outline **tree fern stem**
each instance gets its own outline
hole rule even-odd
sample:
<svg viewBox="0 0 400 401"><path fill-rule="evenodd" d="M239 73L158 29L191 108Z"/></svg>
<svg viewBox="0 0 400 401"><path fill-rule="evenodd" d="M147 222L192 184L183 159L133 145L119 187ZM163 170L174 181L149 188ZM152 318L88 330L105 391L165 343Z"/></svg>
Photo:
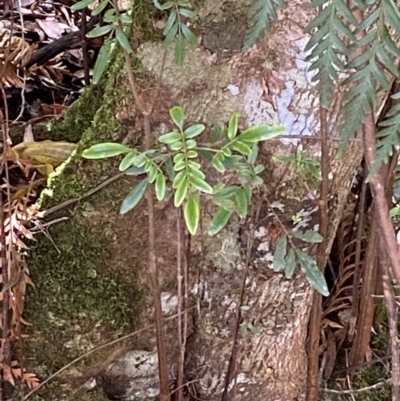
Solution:
<svg viewBox="0 0 400 401"><path fill-rule="evenodd" d="M379 217L379 228L384 239L385 252L386 252L391 263L394 275L398 283L400 283L400 256L395 233L390 217L388 203L385 194L385 180L380 170L378 173L374 175L370 182L372 194ZM365 122L363 126L363 137L365 157L368 168L370 168L375 159L376 144L375 133L375 126L374 119L372 112L368 112L365 118Z"/></svg>

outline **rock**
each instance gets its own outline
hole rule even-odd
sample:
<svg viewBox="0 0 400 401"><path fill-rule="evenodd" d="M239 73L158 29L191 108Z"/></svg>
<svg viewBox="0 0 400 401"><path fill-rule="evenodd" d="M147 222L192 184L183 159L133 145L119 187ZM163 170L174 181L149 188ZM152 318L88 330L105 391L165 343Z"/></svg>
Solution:
<svg viewBox="0 0 400 401"><path fill-rule="evenodd" d="M157 397L159 393L158 362L157 352L152 352L139 350L130 351L109 365L102 375L101 380L102 387L109 400L136 401Z"/></svg>

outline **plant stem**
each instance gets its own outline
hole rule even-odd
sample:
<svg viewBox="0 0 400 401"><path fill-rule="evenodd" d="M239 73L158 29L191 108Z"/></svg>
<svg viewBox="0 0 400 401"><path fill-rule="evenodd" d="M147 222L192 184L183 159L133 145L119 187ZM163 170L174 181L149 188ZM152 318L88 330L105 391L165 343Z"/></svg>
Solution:
<svg viewBox="0 0 400 401"><path fill-rule="evenodd" d="M148 252L148 268L152 289L155 314L155 318L157 345L159 373L160 387L160 399L163 401L170 401L169 384L168 365L165 346L164 333L164 329L162 313L161 295L158 278L158 271L156 261L156 241L155 226L154 207L153 186L149 185L146 191L146 195L148 214L148 233L149 237ZM133 72L130 56L124 49L125 63L132 93L134 97L137 106L144 118L145 144L145 150L149 150L151 146L151 130L149 118L151 111L146 109L139 93L135 78ZM114 5L119 27L122 31L123 28L118 7L117 1L115 0Z"/></svg>

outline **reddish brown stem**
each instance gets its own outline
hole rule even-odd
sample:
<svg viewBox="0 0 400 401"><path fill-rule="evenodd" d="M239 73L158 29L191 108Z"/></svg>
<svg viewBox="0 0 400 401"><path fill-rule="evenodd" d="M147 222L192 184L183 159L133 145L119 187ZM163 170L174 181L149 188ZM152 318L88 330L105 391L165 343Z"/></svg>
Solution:
<svg viewBox="0 0 400 401"><path fill-rule="evenodd" d="M371 190L378 216L378 228L382 237L384 240L382 246L384 246L393 270L394 275L398 283L400 283L400 258L395 232L390 217L389 208L385 193L385 179L381 170L373 176L370 182ZM366 114L364 126L363 127L363 139L365 158L368 169L374 163L375 159L376 142L375 131L375 124L372 112Z"/></svg>
<svg viewBox="0 0 400 401"><path fill-rule="evenodd" d="M317 263L320 270L324 271L326 260L326 245L327 241L329 220L328 213L328 201L329 181L328 177L329 171L329 148L328 141L327 110L320 106L321 136L321 171L322 179L320 187L320 191L319 210L320 214L319 219L319 234L323 237L323 241L318 245L317 254ZM308 366L308 381L306 401L317 401L319 390L319 354L320 326L322 311L322 299L320 294L314 290L312 307L309 328Z"/></svg>

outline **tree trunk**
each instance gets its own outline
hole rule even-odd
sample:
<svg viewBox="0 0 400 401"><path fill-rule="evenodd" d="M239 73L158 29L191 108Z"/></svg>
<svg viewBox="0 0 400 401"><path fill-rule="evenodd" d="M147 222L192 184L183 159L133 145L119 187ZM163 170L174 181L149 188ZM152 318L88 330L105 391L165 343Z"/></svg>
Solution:
<svg viewBox="0 0 400 401"><path fill-rule="evenodd" d="M218 121L227 121L232 112L241 111L243 127L261 123L285 125L289 138L265 142L260 156L266 167L265 184L259 201L252 206L260 209L257 220L233 223L215 238L203 237L205 259L201 264L199 276L193 273L190 288L201 288L201 310L195 317L195 328L187 358L188 379L195 381L200 399L219 400L223 392L228 363L231 356L236 319L236 312L245 264L246 246L251 227L255 227L255 237L246 284L246 304L251 309L243 315L242 327L249 321L260 334L249 333L243 338L240 332L235 374L229 386L229 399L286 401L299 399L305 392L307 365L305 347L309 315L312 299L312 291L303 274L297 271L293 279L287 280L282 273L274 273L272 269L272 254L281 233L273 210L285 226L290 227L292 216L304 210L302 228L313 229L318 222L316 194L318 183L298 177L297 173L270 161L273 154L293 154L300 142L310 157L319 158L320 142L308 136L319 136L318 96L311 82L312 73L307 72L304 49L308 39L301 31L315 15L300 2L291 2L271 32L253 50L215 61L207 49L190 50L183 68L174 67L171 53L166 57L163 79L176 102L185 107L190 120L204 123L209 126ZM362 155L360 142L353 142L341 160L336 159L337 141L331 140L331 147L330 220L327 256L330 250L351 185L351 181ZM161 47L153 44L142 47L141 56L144 66L154 73L159 73L162 64ZM222 22L208 25L202 41L211 48L218 31L235 32L229 24L237 24L237 19L230 17ZM329 116L330 138L338 138L337 123L341 94L337 93ZM228 40L223 44L219 43L211 49L216 52L228 46ZM200 241L195 240L193 249L200 254Z"/></svg>
<svg viewBox="0 0 400 401"><path fill-rule="evenodd" d="M250 308L243 315L242 329L249 322L258 332L239 333L238 350L234 375L228 387L228 399L287 401L301 399L306 387L307 360L305 349L312 291L303 273L297 269L292 280L287 280L282 273L274 273L272 266L273 251L282 232L278 219L287 227L293 227L292 216L302 216L298 227L315 230L318 223L318 182L300 177L298 173L272 161L272 156L278 154L293 154L301 143L309 157L319 158L320 143L318 139L319 133L318 96L311 82L313 73L307 72L304 49L308 40L302 30L315 15L299 0L291 1L272 30L256 47L245 53L238 52L238 43L242 43L246 16L239 1L229 0L207 8L208 0L200 14L203 26L202 47L188 49L184 67L177 67L173 60L173 49L165 55L160 44L150 43L142 45L138 53L144 67L158 79L161 73L161 91L144 91L145 100L150 102L154 93L158 94L156 108L151 118L153 133L167 132L169 123L168 108L175 105L184 106L188 121L203 123L208 127L218 122L227 122L233 112L240 112L242 128L261 123L285 125L286 131L284 138L266 142L261 146L260 161L265 165L264 186L252 205L252 217L245 221L234 220L215 237L192 238L192 258L189 275L189 289L192 294L191 304L201 306L193 311L193 324L186 357L187 380L193 380L200 400L220 400L231 355L238 302L246 261L248 238L253 236L249 270L245 282L245 303ZM328 255L334 239L355 171L363 157L360 141L353 141L341 159L337 159L338 116L342 94L337 92L329 116L331 159L330 189ZM175 219L176 213L171 205L157 210L158 258L162 291L173 292L176 232ZM118 242L129 248L129 257L140 261L144 273L143 258L146 254L144 210L140 207L117 222L120 226L117 231ZM116 113L120 120L137 121L139 113L119 95ZM93 129L83 137L85 143L94 143L101 127L94 118ZM175 348L176 328L168 323L167 332L169 348ZM128 127L128 135L132 137L140 131L140 124ZM143 337L139 342L143 347L155 346L153 341ZM120 255L115 252L108 265L117 266ZM127 78L120 78L117 87L128 88ZM203 214L204 234L209 220L208 211ZM107 210L102 210L102 218L107 219ZM172 351L169 362L176 362ZM127 191L122 191L118 194L122 199ZM133 227L132 232L125 227Z"/></svg>

